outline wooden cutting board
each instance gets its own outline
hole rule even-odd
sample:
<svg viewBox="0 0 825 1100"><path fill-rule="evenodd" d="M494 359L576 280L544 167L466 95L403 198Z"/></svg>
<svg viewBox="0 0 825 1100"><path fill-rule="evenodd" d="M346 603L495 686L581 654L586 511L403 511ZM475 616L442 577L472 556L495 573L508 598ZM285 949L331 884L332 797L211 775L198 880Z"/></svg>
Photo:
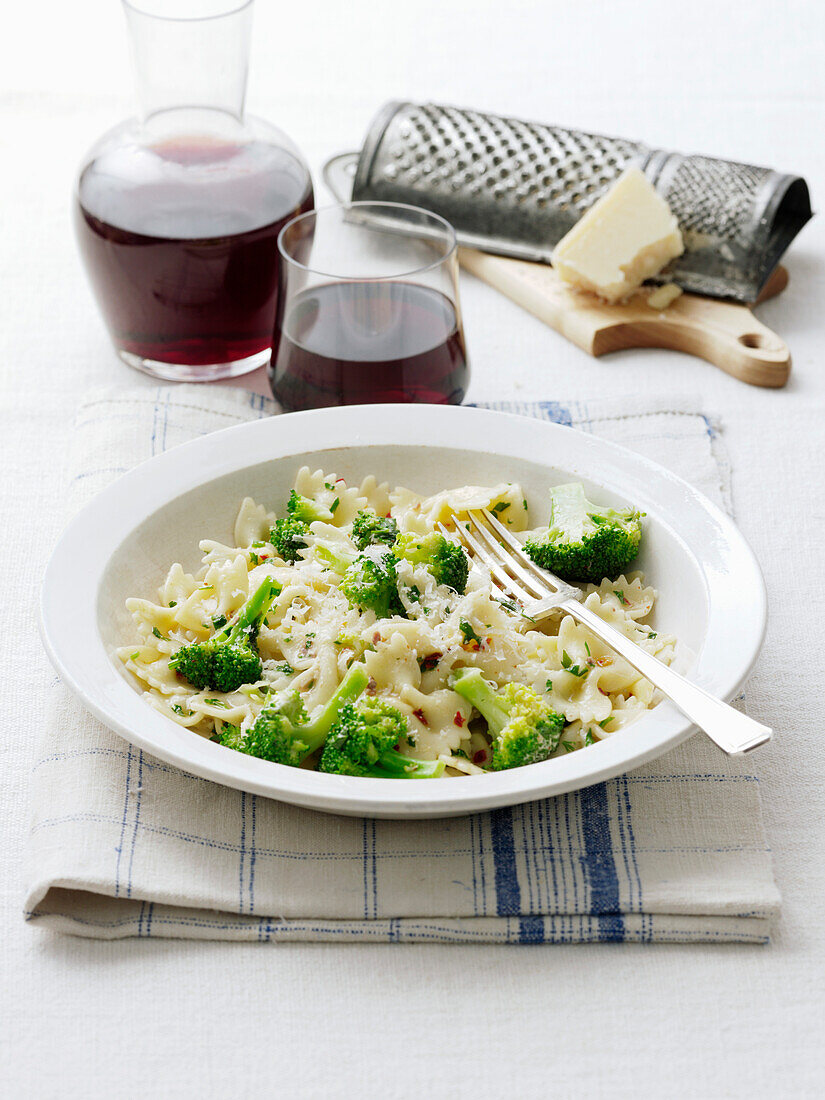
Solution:
<svg viewBox="0 0 825 1100"><path fill-rule="evenodd" d="M641 347L667 348L700 357L749 384L767 387L783 387L788 380L792 357L785 342L757 319L747 305L684 293L662 312L651 308L646 303L648 288L643 288L624 303L612 306L565 283L549 265L519 261L461 247L458 256L463 267L507 296L594 357L618 350ZM786 269L777 267L760 296L759 302L779 294L789 283Z"/></svg>

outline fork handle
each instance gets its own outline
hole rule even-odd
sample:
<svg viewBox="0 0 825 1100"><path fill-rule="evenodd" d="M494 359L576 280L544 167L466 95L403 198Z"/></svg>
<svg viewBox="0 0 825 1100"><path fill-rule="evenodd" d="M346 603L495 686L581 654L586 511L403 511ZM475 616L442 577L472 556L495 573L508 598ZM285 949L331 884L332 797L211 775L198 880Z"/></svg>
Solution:
<svg viewBox="0 0 825 1100"><path fill-rule="evenodd" d="M561 606L563 610L588 628L646 678L667 697L723 750L730 755L744 754L768 742L772 735L772 730L711 695L700 687L692 683L640 647L577 600L567 600Z"/></svg>

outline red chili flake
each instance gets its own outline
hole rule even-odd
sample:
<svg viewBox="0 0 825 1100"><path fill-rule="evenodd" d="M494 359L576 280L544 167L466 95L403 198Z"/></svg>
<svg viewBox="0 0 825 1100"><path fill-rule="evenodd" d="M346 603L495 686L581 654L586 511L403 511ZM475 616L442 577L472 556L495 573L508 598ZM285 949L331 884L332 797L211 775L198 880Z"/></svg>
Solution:
<svg viewBox="0 0 825 1100"><path fill-rule="evenodd" d="M372 640L373 644L378 644L382 639L380 632L376 631L373 635Z"/></svg>
<svg viewBox="0 0 825 1100"><path fill-rule="evenodd" d="M413 714L420 723L426 726L429 725L425 715L422 709L418 708L413 711Z"/></svg>
<svg viewBox="0 0 825 1100"><path fill-rule="evenodd" d="M419 662L419 666L422 672L431 671L436 667L443 654L440 652L434 652L423 657Z"/></svg>
<svg viewBox="0 0 825 1100"><path fill-rule="evenodd" d="M486 763L487 758L487 754L486 750L482 749L476 752L473 757L472 760L473 763L480 766Z"/></svg>
<svg viewBox="0 0 825 1100"><path fill-rule="evenodd" d="M455 715L453 720L455 725L459 727L459 728L463 727L465 723L465 719L461 712L457 711Z"/></svg>
<svg viewBox="0 0 825 1100"><path fill-rule="evenodd" d="M384 518L392 518L391 512L389 510L388 512L384 514Z"/></svg>
<svg viewBox="0 0 825 1100"><path fill-rule="evenodd" d="M345 479L341 478L337 478L335 482L335 484L341 484L346 485L346 483Z"/></svg>

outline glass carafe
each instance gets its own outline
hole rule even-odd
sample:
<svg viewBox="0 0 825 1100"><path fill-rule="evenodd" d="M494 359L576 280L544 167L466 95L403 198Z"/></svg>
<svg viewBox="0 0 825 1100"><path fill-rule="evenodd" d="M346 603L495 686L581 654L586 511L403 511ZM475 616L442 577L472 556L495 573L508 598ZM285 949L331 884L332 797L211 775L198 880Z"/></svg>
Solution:
<svg viewBox="0 0 825 1100"><path fill-rule="evenodd" d="M174 380L208 380L244 374L268 361L279 288L277 233L294 215L314 208L311 176L299 152L286 136L266 122L243 115L253 0L123 0L136 70L140 115L107 132L87 154L77 182L75 211L78 240L92 286L119 357L127 364L157 377Z"/></svg>

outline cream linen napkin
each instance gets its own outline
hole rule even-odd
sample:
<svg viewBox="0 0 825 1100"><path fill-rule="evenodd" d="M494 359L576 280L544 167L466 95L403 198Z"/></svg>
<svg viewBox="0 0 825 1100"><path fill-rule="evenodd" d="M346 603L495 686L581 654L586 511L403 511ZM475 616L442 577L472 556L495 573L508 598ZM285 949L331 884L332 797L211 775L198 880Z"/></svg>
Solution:
<svg viewBox="0 0 825 1100"><path fill-rule="evenodd" d="M700 736L635 772L566 796L462 818L419 823L350 819L305 811L198 779L133 748L90 717L60 683L54 683L52 713L34 769L27 919L42 927L101 939L131 936L273 941L307 940L368 942L527 943L614 941L661 942L767 942L779 901L763 831L758 783L746 764L733 763ZM197 435L270 414L277 408L257 395L204 385L98 393L84 402L77 415L70 499L73 509L140 461ZM674 469L719 503L727 501L728 472L717 430L692 399L649 399L497 405L502 409L563 423L624 444Z"/></svg>

